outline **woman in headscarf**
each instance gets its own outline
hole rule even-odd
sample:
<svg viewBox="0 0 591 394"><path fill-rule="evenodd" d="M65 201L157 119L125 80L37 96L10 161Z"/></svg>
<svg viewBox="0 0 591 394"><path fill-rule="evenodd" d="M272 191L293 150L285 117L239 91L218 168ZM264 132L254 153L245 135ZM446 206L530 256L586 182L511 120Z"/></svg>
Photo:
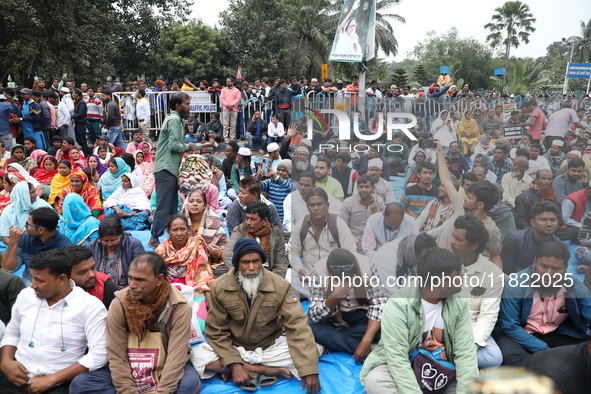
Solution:
<svg viewBox="0 0 591 394"><path fill-rule="evenodd" d="M31 170L30 169L30 174L34 176L38 170L43 168L43 163L44 157L48 156L47 155L47 152L43 150L39 149L37 149L32 152L31 151L30 158L32 158L37 163L37 167L36 167Z"/></svg>
<svg viewBox="0 0 591 394"><path fill-rule="evenodd" d="M26 221L31 211L38 208L45 207L52 208L45 200L38 197L35 192L35 188L29 182L21 181L16 184L10 194L10 204L5 208L0 217L0 235L5 243L7 243L10 235L10 226L17 226L25 230Z"/></svg>
<svg viewBox="0 0 591 394"><path fill-rule="evenodd" d="M58 174L55 175L51 182L50 193L47 201L57 209L59 202L60 198L61 200L62 191L70 185L70 175L72 171L72 166L70 162L66 160L64 160L59 163L58 168Z"/></svg>
<svg viewBox="0 0 591 394"><path fill-rule="evenodd" d="M473 159L473 164L472 168L476 167L474 166L479 166L483 168L485 172L486 176L485 180L487 180L494 184L496 183L497 179L497 177L495 173L491 171L489 171L490 159L491 158L487 155L483 154L477 154Z"/></svg>
<svg viewBox="0 0 591 394"><path fill-rule="evenodd" d="M6 170L4 170L8 173L13 172L18 172L26 181L30 183L35 187L37 196L42 197L45 191L43 186L32 176L18 163L12 162L6 166Z"/></svg>
<svg viewBox="0 0 591 394"><path fill-rule="evenodd" d="M416 152L412 158L412 163L409 158L409 164L406 168L405 171L404 188L406 188L408 184L415 184L419 182L417 177L415 173L416 166L421 163L425 161L426 157L424 150L421 149L416 151Z"/></svg>
<svg viewBox="0 0 591 394"><path fill-rule="evenodd" d="M103 202L121 186L121 179L122 175L131 171L129 166L125 162L122 158L114 158L109 161L109 171L105 172L101 177L98 184L98 189L99 187L102 197Z"/></svg>
<svg viewBox="0 0 591 394"><path fill-rule="evenodd" d="M481 135L479 138L478 142L475 146L474 149L474 153L472 156L474 157L479 154L488 155L488 156L492 155L494 150L494 146L489 142L488 137L487 135Z"/></svg>
<svg viewBox="0 0 591 394"><path fill-rule="evenodd" d="M144 171L145 167L144 159L145 157L144 153L140 150L136 150L133 155L135 167L132 172L135 175L139 178L141 184L143 181L144 178L145 180L145 175Z"/></svg>
<svg viewBox="0 0 591 394"><path fill-rule="evenodd" d="M189 236L199 235L203 237L207 246L207 251L210 257L210 264L216 264L221 258L222 250L227 242L227 235L223 228L219 218L210 204L213 200L208 199L206 194L203 190L195 189L188 193L180 213L187 218L189 226ZM212 184L208 185L215 188Z"/></svg>
<svg viewBox="0 0 591 394"><path fill-rule="evenodd" d="M104 203L105 211L105 216L115 215L119 217L123 226L124 230L133 230L137 231L144 230L147 226L150 209L150 204L145 194L141 188L140 181L134 174L127 172L121 178L121 187L116 190Z"/></svg>
<svg viewBox="0 0 591 394"><path fill-rule="evenodd" d="M37 167L37 163L32 157L27 157L26 150L23 145L15 144L10 149L11 154L11 158L15 159L19 165L20 164L28 173L33 168Z"/></svg>
<svg viewBox="0 0 591 394"><path fill-rule="evenodd" d="M146 196L150 198L153 191L155 187L155 180L153 172L156 155L156 148L152 147L151 149L149 162L145 164L147 168L146 171L146 176L142 185L142 189L145 191ZM148 160L147 157L148 157L146 154L146 160Z"/></svg>
<svg viewBox="0 0 591 394"><path fill-rule="evenodd" d="M65 150L61 160L69 160L72 165L72 171L75 172L81 170L87 166L87 161L81 154L79 149L74 146L70 146Z"/></svg>
<svg viewBox="0 0 591 394"><path fill-rule="evenodd" d="M65 197L69 194L74 193L78 194L83 198L84 202L94 216L98 218L103 212L103 207L100 198L100 194L97 188L91 185L86 174L82 171L78 171L78 172L70 174L69 178L70 180L70 185L62 190L60 199L58 205L57 210L60 215L63 211L63 204Z"/></svg>
<svg viewBox="0 0 591 394"><path fill-rule="evenodd" d="M444 227L445 222L454 214L454 209L450 199L443 186L439 186L439 194L438 198L429 202L416 220L420 231L427 233L435 238L437 238L439 234ZM451 180L458 191L459 189L459 184L456 180Z"/></svg>
<svg viewBox="0 0 591 394"><path fill-rule="evenodd" d="M86 167L83 171L86 175L88 178L90 185L97 187L97 185L100 179L100 176L97 170L89 167Z"/></svg>
<svg viewBox="0 0 591 394"><path fill-rule="evenodd" d="M93 154L90 154L87 160L87 166L96 170L100 176L107 171L108 171L108 167L105 165L101 163L100 159L97 155Z"/></svg>
<svg viewBox="0 0 591 394"><path fill-rule="evenodd" d="M433 123L431 129L431 133L434 139L438 139L441 143L443 147L447 148L452 141L457 141L457 137L455 133L452 125L452 121L449 117L449 111L443 109L440 113L437 119Z"/></svg>
<svg viewBox="0 0 591 394"><path fill-rule="evenodd" d="M24 178L18 173L5 173L4 171L0 171L0 215L6 207L10 204L10 194L14 187L18 182L24 181Z"/></svg>
<svg viewBox="0 0 591 394"><path fill-rule="evenodd" d="M109 163L110 159L111 161L112 155L110 152L110 148L104 147L106 146L99 145L95 150L96 154L99 158L99 162L104 165L108 168Z"/></svg>
<svg viewBox="0 0 591 394"><path fill-rule="evenodd" d="M50 186L53 179L58 173L58 163L55 157L53 156L46 155L43 160L40 166L40 169L35 173L34 178L44 187L45 191L44 196L49 196L50 192Z"/></svg>
<svg viewBox="0 0 591 394"><path fill-rule="evenodd" d="M469 109L464 112L464 115L458 125L457 130L457 134L462 144L464 156L469 156L473 151L474 147L479 140L480 134L480 129L478 124L476 120L472 118L472 113Z"/></svg>
<svg viewBox="0 0 591 394"><path fill-rule="evenodd" d="M114 152L112 156L113 158L117 158L121 157L122 154L126 152L125 151L123 148L119 147L115 147L114 150Z"/></svg>
<svg viewBox="0 0 591 394"><path fill-rule="evenodd" d="M93 216L89 208L86 204L82 196L75 193L70 193L65 196L63 207L64 207L62 219L59 224L60 232L70 239L73 244L85 246L92 240L98 237L98 230L100 223L98 219Z"/></svg>
<svg viewBox="0 0 591 394"><path fill-rule="evenodd" d="M210 306L209 297L210 284L215 279L211 268L208 262L208 256L206 250L206 244L203 238L198 235L190 237L189 232L189 226L187 218L181 214L173 214L168 220L167 225L169 237L156 248L155 253L161 255L167 264L168 268L167 278L173 283L181 283L192 287L205 293L206 301Z"/></svg>
<svg viewBox="0 0 591 394"><path fill-rule="evenodd" d="M480 126L480 124L484 119L482 108L476 107L473 112L473 117L477 122Z"/></svg>

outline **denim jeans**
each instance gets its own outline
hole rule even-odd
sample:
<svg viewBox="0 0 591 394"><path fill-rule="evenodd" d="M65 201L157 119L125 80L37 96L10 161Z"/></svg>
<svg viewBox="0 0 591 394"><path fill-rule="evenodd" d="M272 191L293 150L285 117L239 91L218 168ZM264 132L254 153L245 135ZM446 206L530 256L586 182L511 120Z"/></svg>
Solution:
<svg viewBox="0 0 591 394"><path fill-rule="evenodd" d="M484 369L485 368L497 367L500 366L503 360L503 357L500 349L491 335L486 341L486 346L477 348L477 352L478 368Z"/></svg>
<svg viewBox="0 0 591 394"><path fill-rule="evenodd" d="M267 138L266 136L262 137L255 137L249 134L248 136L247 134L248 142L247 147L254 151L254 147L253 143L257 142L260 144L259 149L265 150L266 151L267 142Z"/></svg>
<svg viewBox="0 0 591 394"><path fill-rule="evenodd" d="M126 149L126 145L124 141L122 136L122 132L123 128L121 124L117 126L108 128L108 134L109 142L115 146L118 147L122 147L120 148Z"/></svg>
<svg viewBox="0 0 591 394"><path fill-rule="evenodd" d="M591 263L591 248L583 246L581 246L576 248L574 254L577 261L580 265L584 265L589 266Z"/></svg>

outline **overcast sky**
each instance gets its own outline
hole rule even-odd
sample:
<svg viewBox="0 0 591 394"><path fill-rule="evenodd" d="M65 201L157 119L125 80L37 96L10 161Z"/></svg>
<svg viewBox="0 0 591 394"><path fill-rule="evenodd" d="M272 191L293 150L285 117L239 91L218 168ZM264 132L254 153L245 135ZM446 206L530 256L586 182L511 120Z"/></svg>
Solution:
<svg viewBox="0 0 591 394"><path fill-rule="evenodd" d="M454 0L445 2L440 0L401 0L399 5L393 6L387 13L398 14L406 19L406 24L392 23L399 46L399 55L388 60L400 61L407 57L406 52L412 51L416 43L423 40L427 31L434 30L440 33L447 32L452 25L457 27L461 37L473 36L483 43L488 32L482 27L490 21L495 9L506 2L501 0L476 1L472 0ZM545 55L547 46L555 41L575 35L580 35L580 20L588 21L591 17L591 0L562 0L558 1L542 0L526 1L536 19L534 26L536 30L530 37L530 43L511 50L511 54L520 57L537 57ZM218 22L220 13L228 6L229 0L196 0L193 9L193 18L200 18L206 23L212 26Z"/></svg>

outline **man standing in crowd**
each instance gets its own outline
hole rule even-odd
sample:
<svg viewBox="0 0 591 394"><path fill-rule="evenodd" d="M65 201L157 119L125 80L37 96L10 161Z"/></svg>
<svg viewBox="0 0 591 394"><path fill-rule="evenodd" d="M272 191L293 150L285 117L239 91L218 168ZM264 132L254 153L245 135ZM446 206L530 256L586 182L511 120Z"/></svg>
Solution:
<svg viewBox="0 0 591 394"><path fill-rule="evenodd" d="M208 379L218 373L227 375L231 373L233 382L250 391L256 390L259 384L265 386L275 384L279 375L288 378L294 376L302 380L302 390L307 388L307 394L315 394L320 392L318 361L319 351L298 299L291 291L291 287L287 281L263 268L266 261L266 254L262 248L254 239L242 238L234 245L232 262L233 268L211 285L212 306L207 318L206 343L194 348L191 353L191 361L201 378ZM258 361L250 355L257 349L262 350Z"/></svg>
<svg viewBox="0 0 591 394"><path fill-rule="evenodd" d="M109 365L98 370L80 376L73 381L71 393L99 394L136 393L142 390L146 392L161 392L181 394L192 394L200 392L201 382L195 370L188 361L191 348L188 344L191 333L191 308L186 298L167 279L167 265L161 256L151 252L139 254L132 262L129 269L129 287L116 293L117 300L113 302L109 310L106 328L106 347L109 357ZM133 379L139 371L144 371L146 367L138 367L129 351L134 347L128 344L130 340L140 344L144 341L159 342L165 357L157 383L148 379ZM153 364L152 368L155 374L157 366Z"/></svg>
<svg viewBox="0 0 591 394"><path fill-rule="evenodd" d="M244 178L240 181L238 197L230 206L227 213L227 221L228 231L231 235L235 227L237 227L245 221L246 217L246 209L250 203L260 201L266 204L269 208L269 222L273 225L281 228L281 222L276 208L273 203L272 203L262 195L262 185L260 180L252 175Z"/></svg>
<svg viewBox="0 0 591 394"><path fill-rule="evenodd" d="M531 207L529 212L530 222L530 227L516 232L505 237L501 251L501 256L503 263L503 270L507 275L518 272L529 267L533 264L537 250L542 243L547 242L557 242L561 240L554 234L558 225L558 219L560 212L559 208L555 203L548 201L541 201Z"/></svg>
<svg viewBox="0 0 591 394"><path fill-rule="evenodd" d="M74 125L76 140L77 144L82 148L84 155L88 156L91 152L87 145L86 127L87 123L87 106L82 96L82 91L76 87L72 92L72 97L75 101L75 105L74 112L71 116L72 121L74 121L75 127Z"/></svg>
<svg viewBox="0 0 591 394"><path fill-rule="evenodd" d="M366 175L370 175L373 179L374 183L375 193L377 195L383 199L386 205L395 202L392 185L382 177L383 162L378 158L372 159L368 162L368 171ZM358 192L357 188L353 187L353 197L356 197Z"/></svg>
<svg viewBox="0 0 591 394"><path fill-rule="evenodd" d="M103 303L107 310L115 296L117 288L112 278L108 274L96 271L96 264L91 250L85 247L78 245L68 245L64 250L70 257L72 261L71 279L76 285L97 298Z"/></svg>
<svg viewBox="0 0 591 394"><path fill-rule="evenodd" d="M100 100L96 98L95 91L94 87L88 87L88 101L86 102L87 108L87 115L88 123L87 127L89 135L89 139L92 146L94 146L97 137L101 134L100 125L103 118L103 104Z"/></svg>
<svg viewBox="0 0 591 394"><path fill-rule="evenodd" d="M364 235L364 231L368 218L375 213L381 213L384 209L384 202L381 197L374 194L375 189L373 179L370 175L366 174L358 179L356 185L358 195L346 198L341 207L339 215L347 224L356 240L357 250L362 251L362 240Z"/></svg>
<svg viewBox="0 0 591 394"><path fill-rule="evenodd" d="M138 127L142 135L143 141L147 142L151 142L150 137L150 132L149 128L150 122L150 105L149 100L146 96L146 90L140 88L136 93L137 100L136 109L136 115L138 122Z"/></svg>
<svg viewBox="0 0 591 394"><path fill-rule="evenodd" d="M25 137L34 137L37 141L37 146L41 149L45 150L46 148L45 139L41 128L42 112L39 103L32 99L32 91L27 88L21 89L21 96L23 100L21 108L21 116L20 120L23 133Z"/></svg>
<svg viewBox="0 0 591 394"><path fill-rule="evenodd" d="M534 138L532 140L538 143L542 140L542 130L544 130L546 125L545 126L546 117L543 111L538 108L537 100L529 100L526 105L527 109L530 114L529 119L523 125L526 129L528 134ZM546 138L545 141L546 147L548 150L549 145L555 139L551 138L550 139Z"/></svg>
<svg viewBox="0 0 591 394"><path fill-rule="evenodd" d="M516 278L508 280L504 287L498 319L499 333L496 340L503 354L503 365L523 366L532 354L560 346L574 345L591 339L586 333L591 323L591 293L578 279L566 274L570 254L565 245L560 242L546 242L538 247L533 266L518 272Z"/></svg>
<svg viewBox="0 0 591 394"><path fill-rule="evenodd" d="M512 160L508 158L509 154L509 147L505 144L498 144L495 148L493 156L493 160L489 163L489 170L493 172L497 177L496 183L501 184L503 176L507 173L510 173L512 169Z"/></svg>
<svg viewBox="0 0 591 394"><path fill-rule="evenodd" d="M43 98L43 93L38 90L32 90L32 98L40 105L41 111L42 116L40 122L40 127L42 131L45 142L46 150L50 145L50 134L51 122L52 120L50 107L47 103Z"/></svg>
<svg viewBox="0 0 591 394"><path fill-rule="evenodd" d="M461 257L441 248L431 248L424 252L418 260L417 272L422 281L411 281L412 285L402 288L389 299L382 313L382 339L378 346L366 359L360 374L360 380L368 394L401 393L420 393L426 379L418 380L409 360L409 355L419 345L431 352L440 351L440 358L452 363L456 370L456 378L447 381L450 392L466 392L468 386L478 375L478 366L470 316L465 298L455 294L461 291L461 287L456 285L453 279L462 275L462 261ZM449 276L450 280L438 285L432 279ZM431 388L436 384L435 379L431 379Z"/></svg>
<svg viewBox="0 0 591 394"><path fill-rule="evenodd" d="M74 136L73 128L70 134L71 122L71 116L74 111L74 105L70 95L70 89L66 87L61 87L59 93L61 98L58 105L57 112L57 125L59 134L62 138Z"/></svg>
<svg viewBox="0 0 591 394"><path fill-rule="evenodd" d="M10 271L19 271L24 264L25 268L22 277L26 285L30 286L32 282L30 263L33 257L42 252L57 249L61 249L71 244L71 240L56 230L60 216L51 208L39 208L30 212L25 224L26 230L16 226L11 226L7 250L2 263L3 268Z"/></svg>
<svg viewBox="0 0 591 394"><path fill-rule="evenodd" d="M187 118L190 112L190 96L183 92L178 92L171 95L170 106L173 110L163 123L154 168L154 174L157 192L157 208L152 226L151 239L147 245L155 249L160 245L159 237L163 235L166 219L171 215L177 212L178 202L178 192L177 181L183 154L187 151L201 150L204 146L211 146L210 142L203 144L184 143L184 129L182 120ZM121 138L121 132L118 137Z"/></svg>
<svg viewBox="0 0 591 394"><path fill-rule="evenodd" d="M344 248L353 253L356 253L356 241L346 223L335 214L329 212L328 195L324 189L315 187L306 194L305 199L309 213L292 228L290 256L290 263L292 267L292 273L291 283L295 290L305 297L309 297L309 289L302 285L302 280L319 260L328 256L333 249Z"/></svg>
<svg viewBox="0 0 591 394"><path fill-rule="evenodd" d="M359 254L354 254L347 250L338 248L332 251L328 257L322 259L315 264L309 276L310 288L310 296L309 323L316 341L330 352L338 351L352 354L357 363L362 363L371 352L372 343L377 343L380 338L381 316L383 308L387 301L380 285L367 285L373 277L378 278L375 269L368 258ZM366 283L358 287L352 285L354 277L361 277L368 278ZM333 277L341 279L340 285L336 286Z"/></svg>
<svg viewBox="0 0 591 394"><path fill-rule="evenodd" d="M238 104L240 100L240 93L238 89L234 88L234 78L229 76L226 80L226 87L221 90L220 99L222 107L222 122L224 130L223 133L224 142L227 143L232 139L232 134L236 129L236 125L238 109Z"/></svg>
<svg viewBox="0 0 591 394"><path fill-rule="evenodd" d="M389 242L414 234L419 234L419 229L415 220L410 215L406 215L402 206L395 202L387 205L384 211L372 214L367 220L362 238L362 248L364 255L371 259L379 248Z"/></svg>
<svg viewBox="0 0 591 394"><path fill-rule="evenodd" d="M563 102L561 109L553 113L548 117L548 121L544 132L546 148L549 148L552 141L559 140L563 140L567 132L571 129L571 125L574 124L577 128L586 129L580 122L575 111L572 108L570 102Z"/></svg>
<svg viewBox="0 0 591 394"><path fill-rule="evenodd" d="M125 149L126 147L125 143L123 140L122 133L123 129L121 123L121 114L119 106L112 98L112 93L108 90L104 90L101 95L101 100L104 104L104 108L103 127L107 129L108 131L109 142L115 146Z"/></svg>
<svg viewBox="0 0 591 394"><path fill-rule="evenodd" d="M322 188L324 190L329 194L330 194L338 200L342 202L344 201L344 194L343 189L340 183L329 175L331 166L330 159L321 157L316 162L314 174L316 178L316 187Z"/></svg>
<svg viewBox="0 0 591 394"><path fill-rule="evenodd" d="M567 166L568 168L566 173L555 178L553 182L554 189L557 201L563 202L566 196L583 189L583 183L581 179L582 178L585 166L584 162L580 159L573 159L568 162Z"/></svg>
<svg viewBox="0 0 591 394"><path fill-rule="evenodd" d="M29 262L33 278L32 286L21 291L13 308L14 313L0 343L0 367L9 381L2 384L2 392L8 394L24 394L29 393L60 394L77 393L71 390L70 381L81 374L101 368L107 363L107 350L105 344L105 322L107 311L101 302L75 285L70 278L72 263L68 254L61 250L50 250L37 255Z"/></svg>
<svg viewBox="0 0 591 394"><path fill-rule="evenodd" d="M0 142L2 142L7 150L10 150L12 143L12 134L10 128L9 115L11 114L18 115L19 109L17 105L11 105L11 103L3 101L7 99L6 95L0 94L0 113Z"/></svg>
<svg viewBox="0 0 591 394"><path fill-rule="evenodd" d="M429 162L423 162L417 165L416 171L419 181L417 184L407 187L403 192L400 198L400 205L404 208L406 213L415 219L420 215L422 211L430 201L438 197L439 193L438 188L433 187L432 183L434 172L434 165Z"/></svg>
<svg viewBox="0 0 591 394"><path fill-rule="evenodd" d="M265 203L258 201L249 203L246 209L246 217L243 223L234 228L228 241L224 248L222 257L227 267L230 267L233 257L233 247L241 238L251 238L258 242L264 250L267 257L263 267L283 278L285 277L288 265L286 255L285 240L282 229L274 225L269 222L269 208Z"/></svg>

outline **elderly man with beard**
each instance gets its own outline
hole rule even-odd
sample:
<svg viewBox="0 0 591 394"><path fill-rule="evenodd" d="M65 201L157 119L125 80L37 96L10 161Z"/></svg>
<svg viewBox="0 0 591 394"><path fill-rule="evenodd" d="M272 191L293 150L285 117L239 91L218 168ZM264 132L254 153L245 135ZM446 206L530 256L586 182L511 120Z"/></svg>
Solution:
<svg viewBox="0 0 591 394"><path fill-rule="evenodd" d="M207 146L212 146L210 142L203 144L185 143L183 119L187 119L190 113L190 106L191 98L187 93L179 92L170 95L170 105L172 111L165 120L162 126L154 169L155 184L158 191L156 199L158 208L154 216L152 227L151 238L148 245L154 249L160 244L159 237L163 235L166 220L171 215L177 212L178 202L178 188L177 183L179 174L179 170L183 155L187 151L199 150Z"/></svg>
<svg viewBox="0 0 591 394"><path fill-rule="evenodd" d="M243 238L251 238L257 241L266 253L267 261L263 266L272 272L284 278L287 270L287 263L285 241L282 229L271 224L268 219L269 215L269 207L260 201L256 201L249 204L246 209L246 217L244 222L234 229L228 242L225 246L222 257L227 267L230 266L233 256L233 247L237 241Z"/></svg>
<svg viewBox="0 0 591 394"><path fill-rule="evenodd" d="M274 384L280 376L288 379L294 376L302 381L301 389L307 388L307 393L312 394L320 392L318 361L319 350L298 299L292 294L290 283L262 267L266 262L266 254L261 245L251 238L241 238L233 247L232 263L234 267L226 274L213 282L211 289L212 304L207 319L206 343L194 348L191 354L191 360L200 377L204 379L211 378L217 373L224 375L232 374L232 381L250 392L256 390L259 385L266 386Z"/></svg>
<svg viewBox="0 0 591 394"><path fill-rule="evenodd" d="M294 155L292 155L293 164L293 168L291 176L294 181L298 182L300 177L303 172L314 173L314 166L310 162L309 158L310 154L309 149L303 146L299 146L296 150Z"/></svg>
<svg viewBox="0 0 591 394"><path fill-rule="evenodd" d="M294 191L287 195L283 203L284 214L283 223L283 230L287 232L291 232L292 227L309 213L304 197L307 193L309 191L314 188L315 182L315 178L312 172L302 172L299 178L297 190ZM329 213L338 214L342 205L342 203L331 195L327 193L329 206Z"/></svg>
<svg viewBox="0 0 591 394"><path fill-rule="evenodd" d="M549 149L543 156L545 159L546 157L554 176L560 168L562 164L566 159L566 155L562 150L564 145L564 141L560 140L553 140Z"/></svg>
<svg viewBox="0 0 591 394"><path fill-rule="evenodd" d="M102 302L107 310L115 296L117 288L112 278L108 275L101 272L97 272L96 268L96 264L91 250L85 247L78 245L68 245L64 250L70 257L72 261L72 267L71 278L77 286L83 289L88 293L96 297Z"/></svg>
<svg viewBox="0 0 591 394"><path fill-rule="evenodd" d="M519 272L505 283L501 302L497 327L499 331L496 340L503 354L503 365L523 366L533 354L560 346L575 345L591 339L586 333L591 323L591 294L581 281L566 272L570 255L565 245L560 242L547 242L538 247L533 266Z"/></svg>
<svg viewBox="0 0 591 394"><path fill-rule="evenodd" d="M529 186L533 179L525 173L529 167L528 161L522 157L518 157L512 161L512 172L504 174L502 179L503 197L502 202L505 202L513 206L515 205L515 198L530 187Z"/></svg>

